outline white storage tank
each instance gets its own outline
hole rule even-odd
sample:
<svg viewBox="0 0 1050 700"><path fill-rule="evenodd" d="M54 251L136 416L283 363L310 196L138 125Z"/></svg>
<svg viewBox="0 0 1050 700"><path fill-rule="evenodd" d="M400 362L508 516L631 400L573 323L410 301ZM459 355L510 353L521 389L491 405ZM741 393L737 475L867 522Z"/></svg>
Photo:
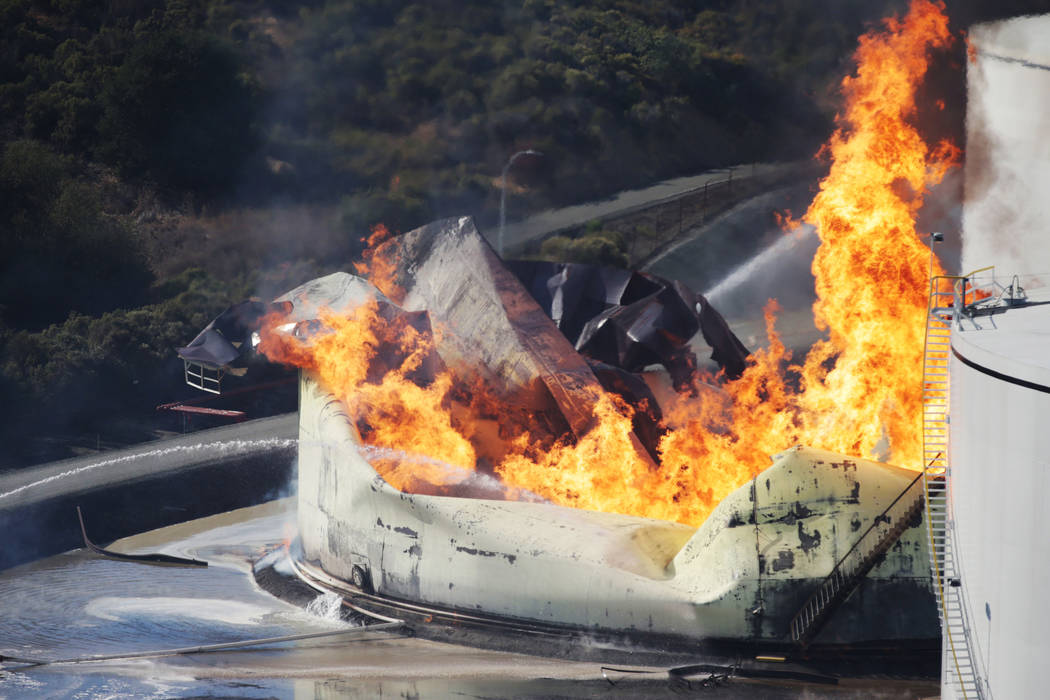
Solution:
<svg viewBox="0 0 1050 700"><path fill-rule="evenodd" d="M1050 14L976 26L971 31L963 228L963 271L995 266L978 274L976 284L993 293L957 318L951 331L949 476L950 510L948 533L955 566L946 585L954 588L962 607L958 619L948 609L951 634L944 634L942 698L1030 698L1046 696L1044 663L1050 648L1046 631L1050 610L1046 589L1050 574L1050 546L1046 533L1046 500L1050 490L1050 304L1050 109Z"/></svg>

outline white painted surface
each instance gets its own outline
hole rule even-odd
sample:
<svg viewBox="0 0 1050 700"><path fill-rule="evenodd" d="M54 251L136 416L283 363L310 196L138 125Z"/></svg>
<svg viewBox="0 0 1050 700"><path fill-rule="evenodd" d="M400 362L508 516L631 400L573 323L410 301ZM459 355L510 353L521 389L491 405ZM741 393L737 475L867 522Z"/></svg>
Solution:
<svg viewBox="0 0 1050 700"><path fill-rule="evenodd" d="M951 504L964 599L970 619L971 654L977 664L985 698L1045 698L1044 662L1048 652L1050 553L1045 524L1050 478L1050 393L1040 387L1050 387L1050 306L1028 306L966 321L953 332L951 368ZM995 264L997 277L1025 271L1022 281L1032 300L1050 301L1046 290L1036 288L1050 280L1050 80L1050 15L1017 18L973 27L968 35L977 55L968 67L968 93L963 255L963 271ZM944 697L958 696L945 684Z"/></svg>
<svg viewBox="0 0 1050 700"><path fill-rule="evenodd" d="M1050 597L1046 594L1050 575L1050 547L1045 528L1046 499L1050 489L1050 393L994 377L953 357L951 367L951 438L950 449L952 505L963 589L970 616L974 658L978 661L993 698L1041 697L1045 685L1042 661L1050 651L1046 630L1050 620ZM1050 354L1050 338L1033 333L1036 329L1050 327L1050 306L1011 309L997 320L998 328L957 332L952 346L963 357L979 356L985 369L1011 376L1039 377ZM1025 363L1025 356L1041 343L1043 357L1036 363ZM1021 358L986 351L990 346L1004 353L1013 341Z"/></svg>
<svg viewBox="0 0 1050 700"><path fill-rule="evenodd" d="M336 272L307 282L276 298L275 302L289 301L294 305L287 316L287 322L298 322L317 319L323 309L338 313L354 308L370 300L390 301L366 279L344 272Z"/></svg>
<svg viewBox="0 0 1050 700"><path fill-rule="evenodd" d="M299 529L306 559L348 582L354 565L368 569L377 593L472 612L592 629L679 635L685 637L785 642L791 617L863 531L915 477L913 472L806 448L787 450L753 481L731 494L699 529L661 521L533 503L405 494L388 485L363 458L356 432L339 403L305 374L300 389ZM925 637L937 634L929 580L926 529L911 526L824 631L825 640L838 642Z"/></svg>
<svg viewBox="0 0 1050 700"><path fill-rule="evenodd" d="M1041 306L1013 309L963 320L960 327L953 330L952 346L971 362L1012 378L1050 387L1050 313L1040 312ZM1050 303L1050 287L1026 288L1029 301L1035 304Z"/></svg>

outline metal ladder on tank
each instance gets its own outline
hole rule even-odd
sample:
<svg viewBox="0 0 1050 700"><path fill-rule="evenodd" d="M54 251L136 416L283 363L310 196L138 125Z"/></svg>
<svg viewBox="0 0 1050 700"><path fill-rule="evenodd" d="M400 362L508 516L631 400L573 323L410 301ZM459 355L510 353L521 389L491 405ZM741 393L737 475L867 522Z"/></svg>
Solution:
<svg viewBox="0 0 1050 700"><path fill-rule="evenodd" d="M970 642L970 628L967 610L963 602L961 583L952 545L952 523L950 517L949 467L947 458L948 434L950 337L953 324L958 322L964 301L965 277L942 276L931 279L924 348L923 385L923 450L924 462L923 479L930 546L930 562L946 654L943 676L950 683L961 698L983 700L984 696Z"/></svg>

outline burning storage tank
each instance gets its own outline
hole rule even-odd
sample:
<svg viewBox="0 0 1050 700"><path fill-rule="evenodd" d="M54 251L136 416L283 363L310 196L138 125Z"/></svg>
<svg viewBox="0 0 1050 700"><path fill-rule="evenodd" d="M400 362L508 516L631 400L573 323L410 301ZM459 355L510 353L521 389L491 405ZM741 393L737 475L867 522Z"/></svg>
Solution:
<svg viewBox="0 0 1050 700"><path fill-rule="evenodd" d="M821 239L812 267L817 295L813 320L826 334L797 362L775 333L775 303L765 309L769 345L750 356L706 300L674 283L619 273L516 269L516 279L465 218L436 222L367 250L368 281L345 274L316 280L286 295L263 324L258 349L271 359L300 367L299 572L318 586L340 591L356 608L415 620L419 632L462 627L569 637L579 652L585 639L610 638L697 654L775 649L814 659L824 655L937 659L938 631L928 561L935 543L920 517L925 489L943 480L869 461L788 445L811 444L853 455L892 455L893 461L919 470L925 462L923 333L930 270L941 273L914 224L925 195L957 161L952 144L927 145L912 123L929 52L952 41L942 4L913 0L908 15L864 36L856 52L857 73L843 80L844 109L826 149L833 162L805 216ZM715 351L721 373L699 380L683 345L698 328ZM594 302L595 315L579 313L582 295Z"/></svg>
<svg viewBox="0 0 1050 700"><path fill-rule="evenodd" d="M435 447L444 454L410 454L380 429L378 418L430 420L423 428L438 435L447 418L358 405L361 396L337 396L334 376L309 359L301 359L298 510L300 574L317 585L338 590L363 609L417 618L424 632L440 623L616 639L649 648L718 654L767 649L805 651L809 656L929 651L937 648L938 628L928 567L928 536L921 517L922 485L917 472L803 447L788 450L719 503L701 523L690 524L555 505L494 477L490 469L519 421L530 422L531 436L543 446L545 433L585 443L608 396L593 369L479 235L469 217L436 222L391 240L384 260L396 262L372 270L389 297L361 278L341 273L310 282L277 300L286 310L263 336L263 349L290 359L310 343L321 344L336 315L365 309L403 340L431 333L433 346L412 342L400 345L398 401L408 401L415 387L442 380L445 368L483 383L497 413L488 426L475 426L465 444ZM622 455L660 469L629 420L622 427ZM360 368L338 370L376 376L375 363L390 365L377 338ZM626 480L612 487L627 492L641 486ZM459 450L469 448L474 462L464 465ZM653 309L645 328L661 329Z"/></svg>

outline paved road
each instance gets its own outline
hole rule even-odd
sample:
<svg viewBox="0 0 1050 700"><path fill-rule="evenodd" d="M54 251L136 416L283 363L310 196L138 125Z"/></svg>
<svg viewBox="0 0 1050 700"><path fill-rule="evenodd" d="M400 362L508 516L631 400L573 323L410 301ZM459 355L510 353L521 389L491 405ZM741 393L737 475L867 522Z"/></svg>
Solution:
<svg viewBox="0 0 1050 700"><path fill-rule="evenodd" d="M206 462L287 448L293 445L298 433L297 413L283 415L195 432L167 439L142 443L131 447L53 462L20 470L0 476L0 510L6 510L77 492L84 492L114 484L192 468Z"/></svg>
<svg viewBox="0 0 1050 700"><path fill-rule="evenodd" d="M504 231L503 248L508 249L523 245L551 232L582 225L594 219L624 214L662 199L672 198L711 183L727 180L731 175L733 180L776 174L798 167L798 163L774 163L770 164L748 164L713 170L697 175L672 179L641 189L622 192L607 199L542 212L526 219L507 224ZM494 247L499 248L498 227L494 228L485 235Z"/></svg>

